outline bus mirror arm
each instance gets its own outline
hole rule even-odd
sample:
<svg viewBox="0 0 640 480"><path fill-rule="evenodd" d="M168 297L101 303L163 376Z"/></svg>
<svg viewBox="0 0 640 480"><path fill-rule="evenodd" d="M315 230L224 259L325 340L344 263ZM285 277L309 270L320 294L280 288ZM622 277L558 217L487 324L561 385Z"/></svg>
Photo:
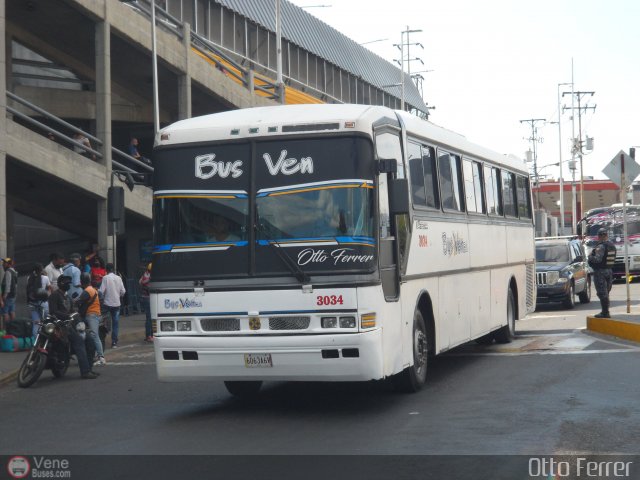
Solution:
<svg viewBox="0 0 640 480"><path fill-rule="evenodd" d="M377 174L386 173L395 173L397 170L397 163L398 163L396 159L379 159L377 163Z"/></svg>

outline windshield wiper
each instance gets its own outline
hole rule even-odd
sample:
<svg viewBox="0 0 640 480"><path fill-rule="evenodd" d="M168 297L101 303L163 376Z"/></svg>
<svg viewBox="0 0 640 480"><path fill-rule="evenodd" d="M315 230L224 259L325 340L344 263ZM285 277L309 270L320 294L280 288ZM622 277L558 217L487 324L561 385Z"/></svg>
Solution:
<svg viewBox="0 0 640 480"><path fill-rule="evenodd" d="M262 232L266 239L268 244L274 249L278 256L294 275L299 282L304 285L310 283L310 278L308 274L302 270L296 262L286 253L278 242L270 236L266 227L256 219L255 224L258 230Z"/></svg>

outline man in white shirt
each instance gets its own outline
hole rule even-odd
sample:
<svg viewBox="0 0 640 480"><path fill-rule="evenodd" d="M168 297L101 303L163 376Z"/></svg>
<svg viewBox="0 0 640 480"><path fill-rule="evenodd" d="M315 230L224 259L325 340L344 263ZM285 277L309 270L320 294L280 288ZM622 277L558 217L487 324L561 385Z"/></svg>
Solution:
<svg viewBox="0 0 640 480"><path fill-rule="evenodd" d="M51 286L52 290L57 290L57 281L58 277L62 274L62 266L64 265L65 261L64 257L58 253L52 253L50 256L50 263L44 268L44 272L49 279Z"/></svg>
<svg viewBox="0 0 640 480"><path fill-rule="evenodd" d="M126 291L121 278L114 273L114 264L109 262L106 266L107 275L104 276L100 287L100 291L104 299L104 304L110 313L112 319L111 348L117 348L118 344L119 320L120 314L121 298L125 295Z"/></svg>

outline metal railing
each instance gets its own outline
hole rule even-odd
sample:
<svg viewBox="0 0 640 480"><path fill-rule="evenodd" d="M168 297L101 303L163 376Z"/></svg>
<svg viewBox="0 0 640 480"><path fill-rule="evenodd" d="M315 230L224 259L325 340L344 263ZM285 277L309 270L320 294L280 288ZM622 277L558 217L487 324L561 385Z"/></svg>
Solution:
<svg viewBox="0 0 640 480"><path fill-rule="evenodd" d="M30 109L45 118L57 126L55 128L50 125L45 124L23 113L7 103L7 112L21 120L26 126L34 131L38 131L47 136L52 135L58 143L81 154L90 155L93 160L103 159L103 154L99 151L84 144L63 132L68 131L82 135L98 146L102 146L103 142L98 138L92 135L18 96L11 92L6 91L7 98ZM112 168L132 173L150 173L154 171L153 167L112 146Z"/></svg>

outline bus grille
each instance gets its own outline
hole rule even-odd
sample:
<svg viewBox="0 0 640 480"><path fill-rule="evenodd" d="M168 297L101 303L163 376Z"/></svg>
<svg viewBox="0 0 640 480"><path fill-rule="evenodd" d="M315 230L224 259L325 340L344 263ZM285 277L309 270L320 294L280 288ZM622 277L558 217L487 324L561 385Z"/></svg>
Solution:
<svg viewBox="0 0 640 480"><path fill-rule="evenodd" d="M297 330L308 329L310 322L310 316L296 316L292 317L269 317L269 330Z"/></svg>
<svg viewBox="0 0 640 480"><path fill-rule="evenodd" d="M207 331L240 331L240 318L207 318L200 321L202 330Z"/></svg>
<svg viewBox="0 0 640 480"><path fill-rule="evenodd" d="M527 264L526 269L526 306L528 312L532 312L535 308L536 300L536 285L535 283L536 279L535 264Z"/></svg>

